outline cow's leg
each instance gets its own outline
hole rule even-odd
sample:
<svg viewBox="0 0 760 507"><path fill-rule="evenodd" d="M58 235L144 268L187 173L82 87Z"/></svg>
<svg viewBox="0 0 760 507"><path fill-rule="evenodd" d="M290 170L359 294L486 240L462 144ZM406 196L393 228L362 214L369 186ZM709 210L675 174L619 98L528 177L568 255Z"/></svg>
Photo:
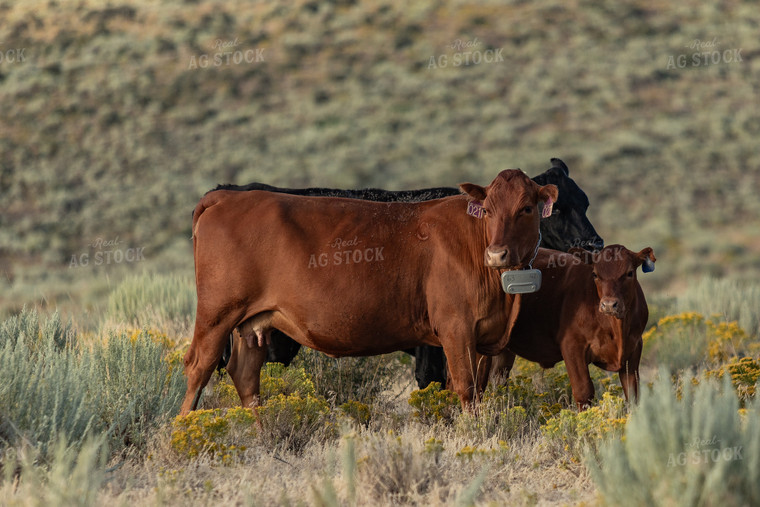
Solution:
<svg viewBox="0 0 760 507"><path fill-rule="evenodd" d="M200 308L196 313L196 321L194 335L190 347L184 357L185 373L187 377L187 390L180 409L180 415L186 415L192 410L196 409L203 389L208 382L210 377L217 365L222 354L230 332L234 326L236 316L227 315L224 319L216 320L204 318Z"/></svg>
<svg viewBox="0 0 760 507"><path fill-rule="evenodd" d="M506 349L502 353L492 359L491 374L491 380L500 384L505 384L509 376L512 369L517 356L512 352Z"/></svg>
<svg viewBox="0 0 760 507"><path fill-rule="evenodd" d="M415 378L420 389L424 389L432 382L439 382L443 388L447 386L446 363L446 359L442 348L428 345L424 345L412 348L415 359Z"/></svg>
<svg viewBox="0 0 760 507"><path fill-rule="evenodd" d="M458 395L464 410L473 410L473 402L477 395L475 382L477 369L477 354L474 344L461 339L462 334L459 334L460 339L441 340L448 365L448 369L453 389ZM449 336L457 337L456 333Z"/></svg>
<svg viewBox="0 0 760 507"><path fill-rule="evenodd" d="M276 329L271 329L270 341L267 352L267 361L281 363L285 366L289 366L300 350L301 345L286 334Z"/></svg>
<svg viewBox="0 0 760 507"><path fill-rule="evenodd" d="M267 353L267 344L265 339L263 346L259 346L257 340L252 343L240 335L237 329L234 334L235 338L227 369L239 396L243 407L251 407L259 405L260 381L260 372L263 365L266 361Z"/></svg>
<svg viewBox="0 0 760 507"><path fill-rule="evenodd" d="M491 356L477 354L476 378L477 392L477 399L481 399L484 392L486 390L493 363L493 357Z"/></svg>
<svg viewBox="0 0 760 507"><path fill-rule="evenodd" d="M582 346L565 345L567 344L582 343L582 340L570 339L564 339L562 342L561 350L568 374L574 398L580 411L589 407L594 397L594 388L585 358L585 351Z"/></svg>
<svg viewBox="0 0 760 507"><path fill-rule="evenodd" d="M642 343L640 339L629 360L624 362L623 366L619 372L619 376L626 400L630 402L631 400L631 394L633 394L633 401L637 403L639 392L639 364L642 352Z"/></svg>

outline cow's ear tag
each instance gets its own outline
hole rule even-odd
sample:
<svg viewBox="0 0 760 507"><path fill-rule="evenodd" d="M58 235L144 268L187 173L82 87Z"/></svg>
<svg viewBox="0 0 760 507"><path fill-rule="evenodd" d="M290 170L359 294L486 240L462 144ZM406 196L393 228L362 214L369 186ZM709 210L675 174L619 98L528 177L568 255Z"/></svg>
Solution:
<svg viewBox="0 0 760 507"><path fill-rule="evenodd" d="M655 269L655 263L648 258L645 258L642 264L642 271L645 273L653 272Z"/></svg>
<svg viewBox="0 0 760 507"><path fill-rule="evenodd" d="M544 204L542 211L542 218L546 218L550 216L551 216L554 202L550 197Z"/></svg>
<svg viewBox="0 0 760 507"><path fill-rule="evenodd" d="M483 218L484 214L484 210L482 205L477 201L469 201L467 209L467 214L473 216L477 218Z"/></svg>

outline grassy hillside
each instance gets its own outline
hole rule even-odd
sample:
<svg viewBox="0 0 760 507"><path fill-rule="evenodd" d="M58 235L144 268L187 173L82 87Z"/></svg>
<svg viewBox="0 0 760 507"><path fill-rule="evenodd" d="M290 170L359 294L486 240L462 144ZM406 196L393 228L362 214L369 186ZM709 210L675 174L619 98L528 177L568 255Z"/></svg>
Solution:
<svg viewBox="0 0 760 507"><path fill-rule="evenodd" d="M590 218L606 241L656 249L659 269L645 283L672 292L698 274L756 277L760 270L760 202L755 195L760 178L755 140L760 130L757 84L760 80L757 37L760 11L750 2L726 2L713 6L693 1L674 6L664 2L515 2L424 0L408 5L388 0L318 2L302 0L287 3L235 1L166 2L85 0L78 2L0 2L0 104L0 310L10 312L27 303L95 309L114 283L133 270L191 273L190 212L200 196L218 183L261 181L277 185L408 188L490 180L501 168L520 167L532 175L547 169L550 156L562 157L591 199ZM132 252L132 260L95 263L95 255L110 250L97 239ZM492 61L456 66L456 53L491 50ZM694 66L693 53L720 50L720 62ZM668 65L669 57L683 54L686 66Z"/></svg>

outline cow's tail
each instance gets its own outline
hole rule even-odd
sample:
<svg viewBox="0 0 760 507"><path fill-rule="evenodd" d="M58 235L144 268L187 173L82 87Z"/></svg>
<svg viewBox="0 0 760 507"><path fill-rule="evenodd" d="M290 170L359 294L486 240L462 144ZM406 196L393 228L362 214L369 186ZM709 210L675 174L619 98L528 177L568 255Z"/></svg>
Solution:
<svg viewBox="0 0 760 507"><path fill-rule="evenodd" d="M195 240L197 235L197 228L200 217L205 210L218 203L220 199L218 192L210 192L204 195L196 206L193 213L192 220L192 239Z"/></svg>

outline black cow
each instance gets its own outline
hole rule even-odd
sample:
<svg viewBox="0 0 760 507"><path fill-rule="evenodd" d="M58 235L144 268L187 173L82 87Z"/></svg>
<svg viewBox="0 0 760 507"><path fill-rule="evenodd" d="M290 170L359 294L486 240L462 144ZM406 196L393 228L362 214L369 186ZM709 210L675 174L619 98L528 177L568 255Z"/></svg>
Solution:
<svg viewBox="0 0 760 507"><path fill-rule="evenodd" d="M563 161L557 158L551 158L552 167L542 174L532 178L539 185L553 184L558 187L559 195L551 216L541 220L540 227L542 236L541 247L565 251L573 247L581 247L588 250L600 250L605 244L585 215L589 204L587 196L569 176L569 169ZM457 187L441 187L416 190L392 191L377 189L347 190L324 188L291 189L275 187L260 183L252 183L244 186L232 185L218 185L214 190L225 190L242 191L259 190L309 196L341 197L384 202L417 202L445 197L461 193ZM442 347L422 346L405 351L415 357L415 377L419 387L424 388L434 381L446 384L446 363ZM271 332L271 343L268 347L267 360L289 365L301 347L297 342L278 330ZM231 352L232 334L229 343L221 359L219 369L227 365Z"/></svg>

